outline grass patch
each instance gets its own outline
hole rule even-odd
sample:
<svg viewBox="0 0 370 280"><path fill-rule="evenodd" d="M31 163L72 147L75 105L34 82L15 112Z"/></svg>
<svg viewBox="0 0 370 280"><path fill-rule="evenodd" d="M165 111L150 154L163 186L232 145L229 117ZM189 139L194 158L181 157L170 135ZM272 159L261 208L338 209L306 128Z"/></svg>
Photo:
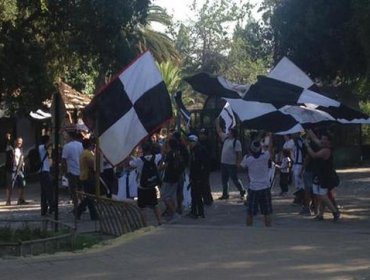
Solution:
<svg viewBox="0 0 370 280"><path fill-rule="evenodd" d="M75 238L75 241L73 250L81 250L87 248L89 248L101 242L102 240L102 238L100 234L94 233L78 233Z"/></svg>
<svg viewBox="0 0 370 280"><path fill-rule="evenodd" d="M12 229L8 226L4 227L0 227L0 240L5 243L7 242L11 242L28 241L46 238L51 237L57 235L53 232L49 231L40 229L41 228L32 228L28 226L22 227L23 228ZM61 234L59 231L57 234Z"/></svg>

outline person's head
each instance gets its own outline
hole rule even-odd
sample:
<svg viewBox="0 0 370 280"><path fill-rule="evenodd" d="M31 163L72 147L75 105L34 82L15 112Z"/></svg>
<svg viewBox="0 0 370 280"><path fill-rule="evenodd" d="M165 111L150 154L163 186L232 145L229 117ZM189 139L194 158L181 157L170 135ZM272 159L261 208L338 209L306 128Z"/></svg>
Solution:
<svg viewBox="0 0 370 280"><path fill-rule="evenodd" d="M197 138L199 137L194 134L190 134L188 137L188 139L190 147L195 147L193 146L197 145L199 139Z"/></svg>
<svg viewBox="0 0 370 280"><path fill-rule="evenodd" d="M207 139L208 137L208 130L205 128L201 128L199 131L199 136L200 140Z"/></svg>
<svg viewBox="0 0 370 280"><path fill-rule="evenodd" d="M291 139L292 137L292 135L290 134L286 134L288 135L284 135L284 140L287 141Z"/></svg>
<svg viewBox="0 0 370 280"><path fill-rule="evenodd" d="M82 145L84 149L93 149L93 141L90 139L87 138L82 140Z"/></svg>
<svg viewBox="0 0 370 280"><path fill-rule="evenodd" d="M326 147L328 148L332 147L332 137L329 133L325 132L324 131L321 135L320 141L322 146L322 147Z"/></svg>
<svg viewBox="0 0 370 280"><path fill-rule="evenodd" d="M142 150L144 155L148 155L152 154L152 143L149 141L147 141L143 143L142 146Z"/></svg>
<svg viewBox="0 0 370 280"><path fill-rule="evenodd" d="M23 139L20 137L16 139L15 142L15 146L18 148L22 147L23 143Z"/></svg>
<svg viewBox="0 0 370 280"><path fill-rule="evenodd" d="M289 157L290 155L290 151L287 149L283 149L282 151L282 155L285 157Z"/></svg>
<svg viewBox="0 0 370 280"><path fill-rule="evenodd" d="M228 135L230 136L228 137L234 138L238 138L238 132L236 128L231 128L229 131Z"/></svg>
<svg viewBox="0 0 370 280"><path fill-rule="evenodd" d="M252 155L256 155L260 153L261 151L261 145L260 141L256 140L254 140L250 145L250 153L251 151Z"/></svg>
<svg viewBox="0 0 370 280"><path fill-rule="evenodd" d="M71 131L67 131L68 139L70 141L76 140L78 137L78 136L75 130L69 130Z"/></svg>
<svg viewBox="0 0 370 280"><path fill-rule="evenodd" d="M40 141L42 145L46 145L48 144L50 140L50 136L48 135L43 135L42 134L41 139Z"/></svg>

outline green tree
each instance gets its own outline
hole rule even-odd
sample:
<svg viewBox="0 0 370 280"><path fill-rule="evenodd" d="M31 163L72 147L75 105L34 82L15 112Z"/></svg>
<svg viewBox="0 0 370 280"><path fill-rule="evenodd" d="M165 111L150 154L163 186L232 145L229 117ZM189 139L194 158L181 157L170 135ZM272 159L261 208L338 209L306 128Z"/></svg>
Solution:
<svg viewBox="0 0 370 280"><path fill-rule="evenodd" d="M252 19L246 23L245 28L237 27L234 33L230 51L227 58L227 63L224 64L221 71L229 80L240 83L254 83L257 79L257 75L265 75L272 62L271 49L270 43L264 40L262 30L258 23Z"/></svg>
<svg viewBox="0 0 370 280"><path fill-rule="evenodd" d="M152 29L151 24L160 24L167 28L171 28L172 24L172 19L162 7L153 5L149 7L148 11L148 15L145 24L138 24L135 29L137 38L137 46L138 52L142 52L147 49L151 51L151 52L158 62L166 61L171 60L179 63L180 58L178 53L175 47L174 42L167 34Z"/></svg>
<svg viewBox="0 0 370 280"><path fill-rule="evenodd" d="M363 4L367 1L339 0L328 0L302 1L288 0L284 1L274 0L265 0L263 10L265 11L264 20L270 27L266 29L266 35L273 40L274 48L274 59L276 63L282 56L287 56L312 76L324 83L332 83L334 80L342 82L353 82L366 73L367 68L365 56L363 47L358 38L365 35L358 36L358 30L353 29L354 5L355 1L362 7L369 4Z"/></svg>
<svg viewBox="0 0 370 280"><path fill-rule="evenodd" d="M0 18L0 78L0 92L11 109L35 107L55 90L54 82L60 79L82 86L88 80L91 89L104 83L108 77L130 62L137 55L137 51L133 46L135 35L134 29L139 23L144 25L150 0L139 0L63 1L13 1L7 0L0 5L0 13L8 16Z"/></svg>
<svg viewBox="0 0 370 280"><path fill-rule="evenodd" d="M192 73L196 71L204 71L212 73L218 73L222 67L221 65L226 62L226 58L230 48L230 43L229 26L235 24L249 16L249 4L243 4L242 1L232 0L234 1L216 0L212 1L208 0L202 5L199 5L197 1L193 1L191 8L196 15L195 19L191 19L190 24L180 26L178 33L176 46L184 57L186 62L184 66L186 73Z"/></svg>

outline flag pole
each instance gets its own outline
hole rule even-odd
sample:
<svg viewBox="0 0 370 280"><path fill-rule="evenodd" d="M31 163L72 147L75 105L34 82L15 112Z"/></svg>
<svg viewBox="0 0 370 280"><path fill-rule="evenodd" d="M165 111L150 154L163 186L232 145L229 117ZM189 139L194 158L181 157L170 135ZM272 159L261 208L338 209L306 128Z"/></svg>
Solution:
<svg viewBox="0 0 370 280"><path fill-rule="evenodd" d="M99 112L100 106L98 105L96 113L95 126L94 137L95 135L95 194L98 198L100 195L100 178L101 160L100 149L99 130Z"/></svg>
<svg viewBox="0 0 370 280"><path fill-rule="evenodd" d="M54 171L55 193L55 205L54 220L58 222L59 216L59 167L60 163L59 150L59 145L60 139L59 135L60 129L60 101L59 97L60 97L58 92L54 93L54 104L55 102L54 111L54 121L55 119L54 128L54 159L53 163L54 167ZM58 223L55 223L55 232L59 231L58 230Z"/></svg>

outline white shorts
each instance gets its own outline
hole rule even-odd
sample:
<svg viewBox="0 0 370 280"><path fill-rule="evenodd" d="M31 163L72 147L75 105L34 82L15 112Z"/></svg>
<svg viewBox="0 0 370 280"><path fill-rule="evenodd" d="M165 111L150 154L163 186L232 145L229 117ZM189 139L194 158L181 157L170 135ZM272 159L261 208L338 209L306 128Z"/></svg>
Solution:
<svg viewBox="0 0 370 280"><path fill-rule="evenodd" d="M313 191L313 193L317 195L327 195L328 191L328 189L321 188L321 186L316 184L314 184L312 185Z"/></svg>

